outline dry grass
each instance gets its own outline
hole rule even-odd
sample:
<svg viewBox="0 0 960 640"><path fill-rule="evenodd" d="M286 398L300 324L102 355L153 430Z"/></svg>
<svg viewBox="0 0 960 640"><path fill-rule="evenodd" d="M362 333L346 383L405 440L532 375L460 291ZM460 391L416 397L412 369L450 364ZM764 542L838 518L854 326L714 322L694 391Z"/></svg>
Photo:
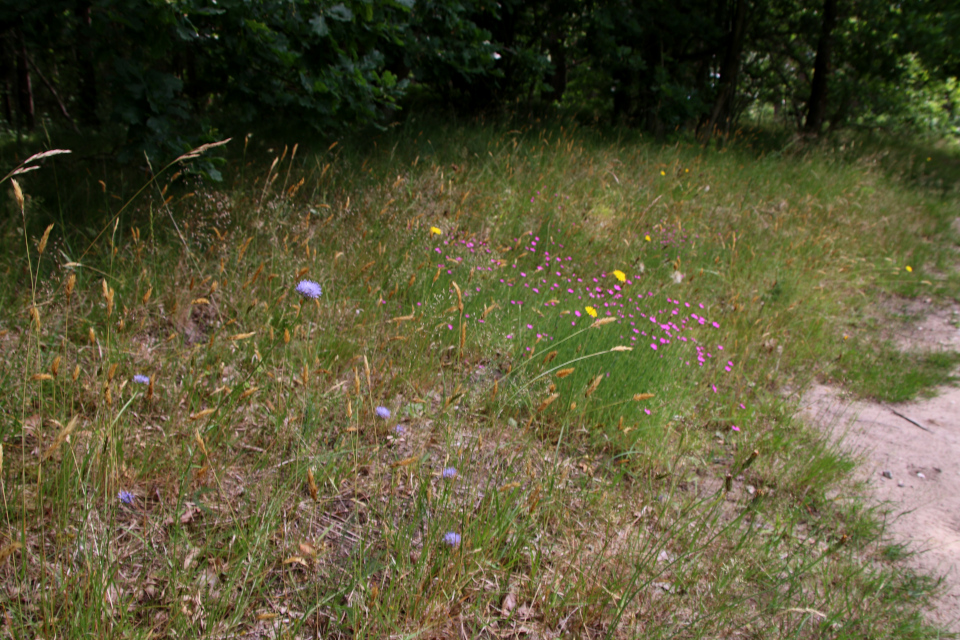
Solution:
<svg viewBox="0 0 960 640"><path fill-rule="evenodd" d="M926 592L879 558L870 517L824 499L850 465L792 418L778 391L810 378L858 299L848 293L896 279L879 255L907 193L883 188L874 172L821 157L762 160L744 171L744 157L597 139L592 132L545 130L436 132L452 145L439 150L422 135L402 134L383 151L354 156L340 144L320 153L275 153L263 175L232 188L191 190L162 173L150 199L124 204L77 260L57 251L59 229L10 252L8 266L30 254L29 271L12 271L0 325L4 515L0 543L4 628L9 636L264 637L931 637L919 619ZM532 282L546 250L576 274L561 287ZM633 333L627 311L671 318L678 327ZM323 287L318 299L299 296L294 287L305 278ZM636 307L614 314L605 304L628 297ZM919 215L897 230L920 229L927 222ZM33 209L26 180L23 216Z"/></svg>

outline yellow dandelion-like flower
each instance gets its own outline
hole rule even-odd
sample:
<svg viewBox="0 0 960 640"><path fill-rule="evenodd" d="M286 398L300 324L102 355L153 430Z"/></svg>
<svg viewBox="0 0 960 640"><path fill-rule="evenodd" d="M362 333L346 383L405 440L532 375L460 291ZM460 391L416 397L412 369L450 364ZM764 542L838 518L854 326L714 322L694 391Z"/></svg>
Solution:
<svg viewBox="0 0 960 640"><path fill-rule="evenodd" d="M912 274L912 267L908 265L908 266L905 267L907 272L911 272Z"/></svg>
<svg viewBox="0 0 960 640"><path fill-rule="evenodd" d="M591 306L587 306L585 309L588 314L589 315L594 318L598 317L597 316L597 311Z"/></svg>
<svg viewBox="0 0 960 640"><path fill-rule="evenodd" d="M661 170L660 173L661 176L665 176L665 171Z"/></svg>
<svg viewBox="0 0 960 640"><path fill-rule="evenodd" d="M645 241L650 242L651 240L651 236L649 235L645 235Z"/></svg>
<svg viewBox="0 0 960 640"><path fill-rule="evenodd" d="M617 279L617 280L621 282L625 282L626 278L625 273L619 270L615 270L614 269L613 274Z"/></svg>
<svg viewBox="0 0 960 640"><path fill-rule="evenodd" d="M437 227L431 225L430 230L430 234L433 235L442 235L442 230Z"/></svg>

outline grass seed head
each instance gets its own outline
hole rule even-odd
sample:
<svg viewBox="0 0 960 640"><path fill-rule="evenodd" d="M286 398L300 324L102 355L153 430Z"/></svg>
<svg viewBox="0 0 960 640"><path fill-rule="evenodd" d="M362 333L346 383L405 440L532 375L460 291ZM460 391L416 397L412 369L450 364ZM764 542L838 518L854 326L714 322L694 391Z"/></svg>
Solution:
<svg viewBox="0 0 960 640"><path fill-rule="evenodd" d="M561 379L567 377L575 371L574 366L569 368L562 369L556 372L556 376Z"/></svg>
<svg viewBox="0 0 960 640"><path fill-rule="evenodd" d="M51 364L50 370L53 376L59 375L58 374L61 361L61 356L56 356Z"/></svg>
<svg viewBox="0 0 960 640"><path fill-rule="evenodd" d="M585 397L588 397L594 393L603 379L603 374L599 374L594 378L588 386L585 392Z"/></svg>
<svg viewBox="0 0 960 640"><path fill-rule="evenodd" d="M41 255L43 254L47 244L50 234L50 233L54 226L54 224L50 224L44 232L38 245L38 254Z"/></svg>
<svg viewBox="0 0 960 640"><path fill-rule="evenodd" d="M638 393L633 396L633 401L641 401L649 399L654 397L654 394L650 393Z"/></svg>
<svg viewBox="0 0 960 640"><path fill-rule="evenodd" d="M23 193L19 184L17 180L11 178L11 182L14 192L14 196L22 213L24 210L24 205L25 201Z"/></svg>
<svg viewBox="0 0 960 640"><path fill-rule="evenodd" d="M539 413L545 410L546 408L560 397L560 395L556 393L553 393L542 401L540 405L538 406L537 411Z"/></svg>
<svg viewBox="0 0 960 640"><path fill-rule="evenodd" d="M68 302L71 297L76 284L76 274L71 272L68 276L65 287L65 292Z"/></svg>
<svg viewBox="0 0 960 640"><path fill-rule="evenodd" d="M318 501L318 488L315 479L314 472L313 468L309 468L307 473L308 487L311 497L315 502Z"/></svg>

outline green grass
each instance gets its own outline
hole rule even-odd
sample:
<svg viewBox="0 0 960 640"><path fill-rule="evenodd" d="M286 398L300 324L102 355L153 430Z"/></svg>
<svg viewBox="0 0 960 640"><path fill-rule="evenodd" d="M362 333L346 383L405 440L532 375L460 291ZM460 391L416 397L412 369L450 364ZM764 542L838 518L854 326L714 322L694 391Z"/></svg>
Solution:
<svg viewBox="0 0 960 640"><path fill-rule="evenodd" d="M902 353L887 342L878 348L866 344L852 345L849 350L844 352L837 364L835 376L851 389L860 395L883 401L896 403L914 399L919 395L931 393L935 387L951 383L957 379L955 373L960 362L960 354L952 352L912 353Z"/></svg>
<svg viewBox="0 0 960 640"><path fill-rule="evenodd" d="M867 509L826 497L840 488L849 497L851 461L795 417L784 392L831 374L869 390L867 355L849 344L876 344L883 328L864 321L880 294L957 295L949 222L955 197L914 181L893 179L867 156L821 148L759 149L753 137L710 152L691 144L652 145L630 132L410 122L390 132L330 147L234 150L223 186L201 185L166 171L135 200L128 180L50 182L55 165L19 177L27 198L23 215L11 200L0 236L0 310L2 489L3 608L14 636L151 637L275 634L281 637L440 637L521 632L579 637L724 637L744 628L755 637L942 638L921 616L936 585L904 571ZM931 356L892 355L906 372L897 388L914 393L942 380L946 365ZM320 282L324 293L315 301L295 294L300 277ZM42 255L36 241L49 219L58 222ZM65 234L60 220L80 220Z"/></svg>

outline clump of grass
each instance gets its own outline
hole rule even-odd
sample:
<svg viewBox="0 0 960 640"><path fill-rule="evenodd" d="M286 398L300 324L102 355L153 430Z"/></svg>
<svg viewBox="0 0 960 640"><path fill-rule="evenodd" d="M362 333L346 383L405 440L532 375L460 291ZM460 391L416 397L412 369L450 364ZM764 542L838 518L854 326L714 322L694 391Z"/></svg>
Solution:
<svg viewBox="0 0 960 640"><path fill-rule="evenodd" d="M936 387L951 383L957 379L955 373L960 360L960 354L952 352L903 353L888 342L872 348L870 344L854 343L842 352L832 374L859 395L887 402L903 402L914 399L919 395L931 393Z"/></svg>
<svg viewBox="0 0 960 640"><path fill-rule="evenodd" d="M9 365L0 376L3 512L0 571L18 595L7 607L12 634L313 635L332 637L530 633L595 637L726 636L748 627L758 635L802 635L807 628L834 635L933 637L920 616L933 585L899 578L895 559L873 550L878 532L862 509L841 509L824 496L847 476L851 462L794 419L780 392L819 373L863 288L888 289L923 274L924 267L903 270L914 247L886 239L898 225L927 224L889 215L914 195L882 186L874 173L827 156L754 160L736 148L706 153L692 145L658 147L589 130L436 126L419 133L412 124L377 138L376 150L335 143L312 153L276 147L259 173L248 166L230 189L180 193L175 175L158 172L155 190L105 213L107 223L85 254L53 254L28 245L4 252L0 269L32 256L31 270L3 289L0 346Z"/></svg>

